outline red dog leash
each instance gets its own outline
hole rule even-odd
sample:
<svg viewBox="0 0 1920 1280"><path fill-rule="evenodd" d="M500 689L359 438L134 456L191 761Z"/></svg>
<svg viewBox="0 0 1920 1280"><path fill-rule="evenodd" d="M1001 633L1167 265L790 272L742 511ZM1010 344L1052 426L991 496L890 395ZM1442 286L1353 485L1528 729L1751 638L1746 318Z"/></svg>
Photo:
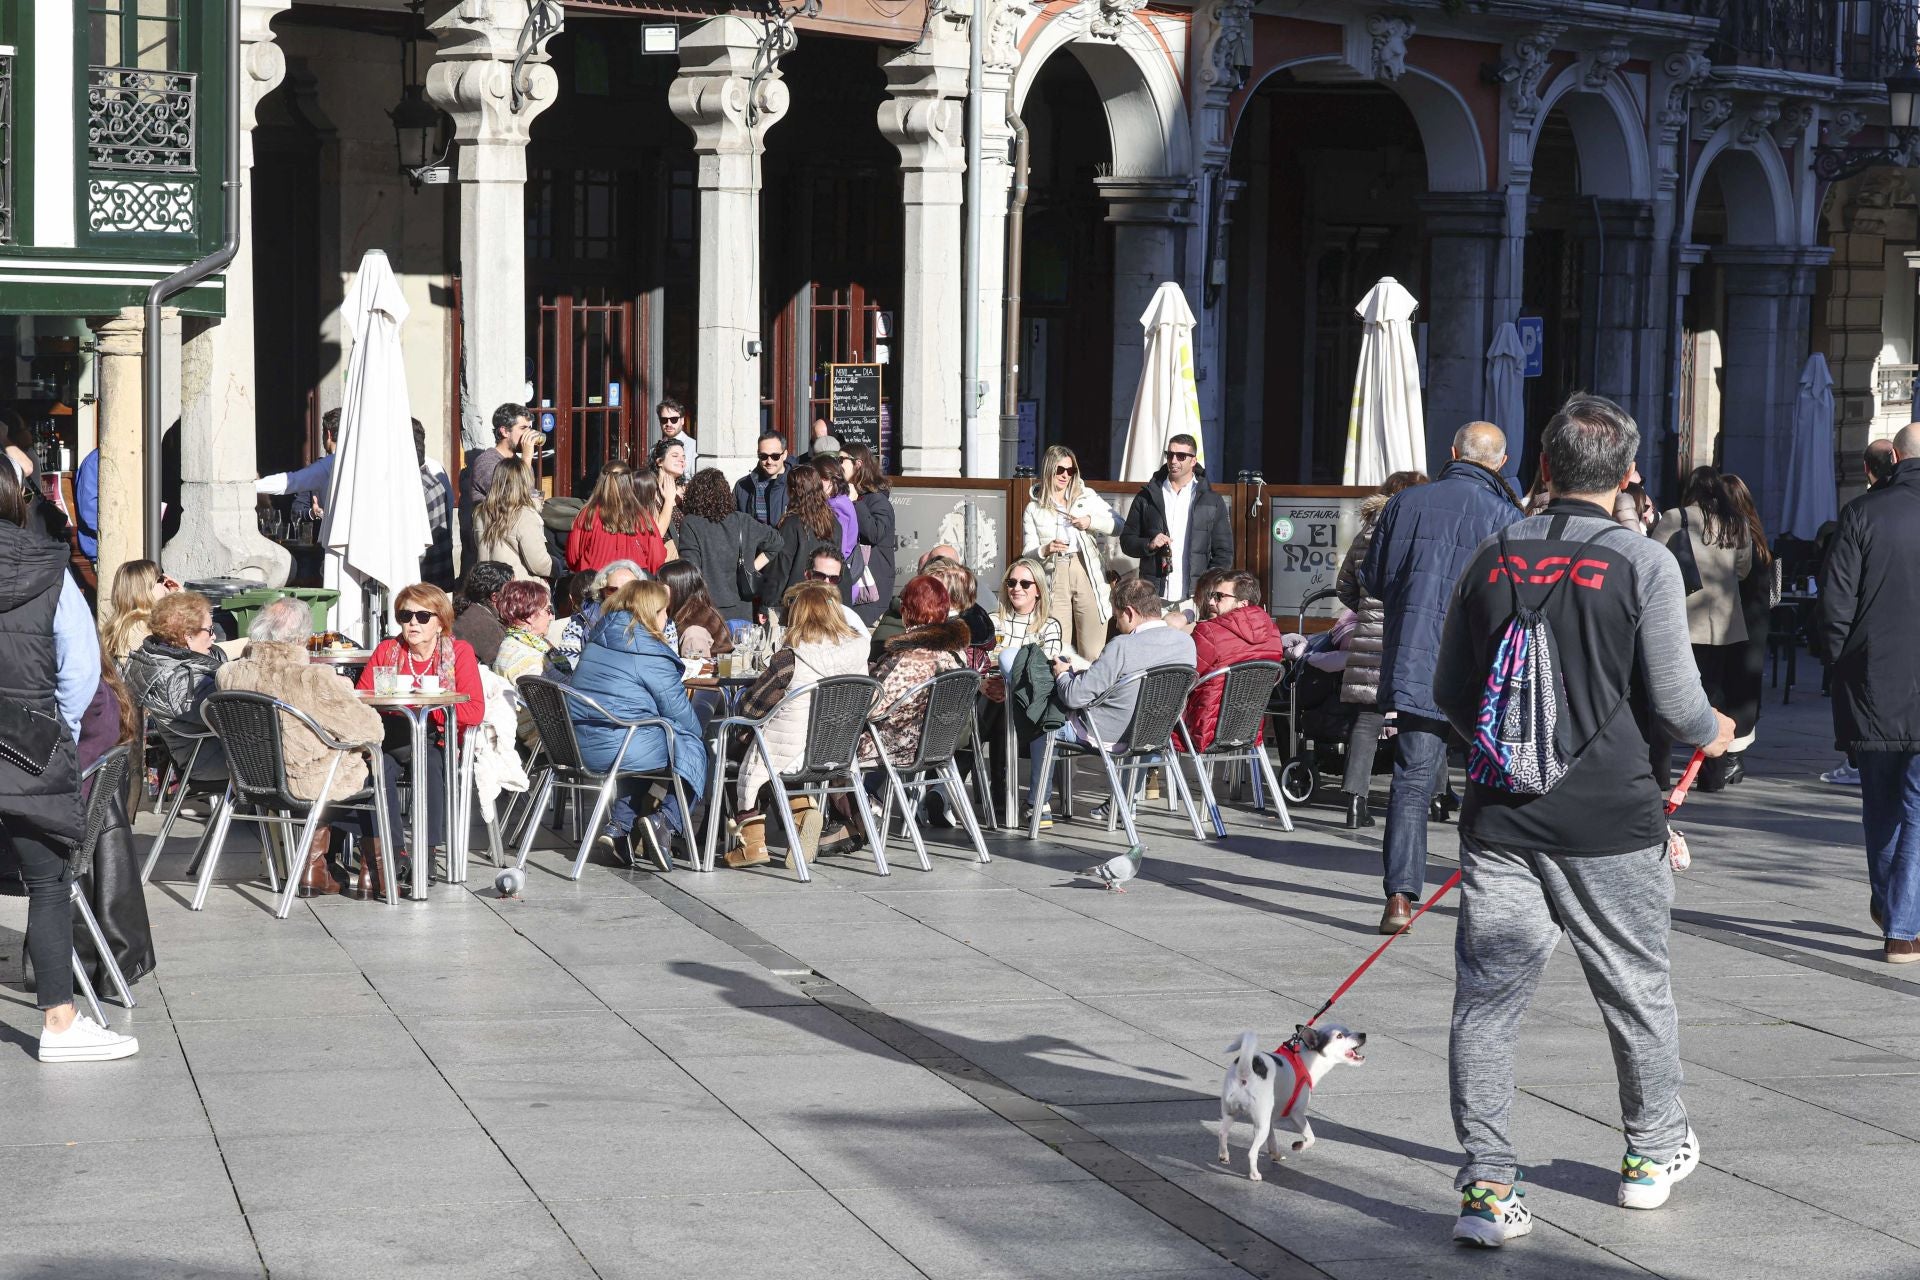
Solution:
<svg viewBox="0 0 1920 1280"><path fill-rule="evenodd" d="M1410 929L1412 923L1429 910L1444 896L1462 881L1463 871L1456 870L1412 915L1403 927L1380 944L1334 991L1326 1001L1304 1025L1312 1026L1347 992L1390 945ZM1670 815L1683 804L1700 771L1705 758L1703 751L1696 750L1681 778L1665 802L1665 812Z"/></svg>

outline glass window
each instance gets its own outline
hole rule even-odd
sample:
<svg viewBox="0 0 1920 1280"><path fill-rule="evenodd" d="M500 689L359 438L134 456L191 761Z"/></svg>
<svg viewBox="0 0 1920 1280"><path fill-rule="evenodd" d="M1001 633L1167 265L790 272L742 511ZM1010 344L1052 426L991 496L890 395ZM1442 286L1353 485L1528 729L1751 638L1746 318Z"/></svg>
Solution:
<svg viewBox="0 0 1920 1280"><path fill-rule="evenodd" d="M149 70L175 69L181 67L181 0L92 0L89 6L90 30L90 61L92 65L136 67Z"/></svg>

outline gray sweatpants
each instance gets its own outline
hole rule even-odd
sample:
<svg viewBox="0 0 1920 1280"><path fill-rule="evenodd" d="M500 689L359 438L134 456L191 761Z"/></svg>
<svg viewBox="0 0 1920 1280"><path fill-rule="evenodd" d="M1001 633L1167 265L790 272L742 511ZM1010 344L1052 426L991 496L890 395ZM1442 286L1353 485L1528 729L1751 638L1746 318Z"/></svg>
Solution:
<svg viewBox="0 0 1920 1280"><path fill-rule="evenodd" d="M1462 902L1455 947L1456 981L1450 1044L1451 1107L1457 1137L1469 1159L1456 1178L1456 1189L1477 1181L1512 1183L1516 1175L1516 1156L1508 1130L1519 1025L1563 929L1571 939L1610 1036L1626 1137L1634 1151L1659 1161L1669 1159L1684 1141L1689 1121L1677 1093L1682 1082L1668 950L1673 881L1664 846L1619 855L1570 857L1540 852L1487 848L1462 835Z"/></svg>

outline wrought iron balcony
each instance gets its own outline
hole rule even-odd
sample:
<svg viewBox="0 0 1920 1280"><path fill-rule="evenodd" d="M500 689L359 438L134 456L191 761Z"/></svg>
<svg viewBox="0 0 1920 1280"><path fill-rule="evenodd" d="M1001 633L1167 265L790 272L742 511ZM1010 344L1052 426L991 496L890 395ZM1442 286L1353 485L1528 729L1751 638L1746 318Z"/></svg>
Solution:
<svg viewBox="0 0 1920 1280"><path fill-rule="evenodd" d="M196 78L195 73L118 67L89 68L88 109L88 162L90 169L158 173L193 174L196 170Z"/></svg>
<svg viewBox="0 0 1920 1280"><path fill-rule="evenodd" d="M1912 404L1914 399L1915 376L1920 369L1911 364L1882 364L1877 367L1876 380L1876 399L1882 408Z"/></svg>
<svg viewBox="0 0 1920 1280"><path fill-rule="evenodd" d="M1853 7L1840 0L1723 0L1720 32L1712 53L1716 62L1831 76L1835 71L1835 47L1840 9Z"/></svg>
<svg viewBox="0 0 1920 1280"><path fill-rule="evenodd" d="M1840 76L1849 81L1863 83L1883 83L1916 55L1916 0L1843 0L1838 17Z"/></svg>

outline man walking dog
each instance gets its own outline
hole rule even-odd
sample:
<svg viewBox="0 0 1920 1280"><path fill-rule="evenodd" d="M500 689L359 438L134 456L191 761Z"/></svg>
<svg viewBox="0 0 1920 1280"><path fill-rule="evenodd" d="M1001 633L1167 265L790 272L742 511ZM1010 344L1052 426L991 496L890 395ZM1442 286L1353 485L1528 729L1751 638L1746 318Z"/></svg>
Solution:
<svg viewBox="0 0 1920 1280"><path fill-rule="evenodd" d="M1612 524L1612 505L1632 470L1640 435L1632 419L1610 400L1577 394L1564 405L1545 431L1542 466L1553 493L1547 508L1479 544L1452 594L1434 674L1433 699L1470 744L1469 783L1460 823L1462 880L1450 1053L1451 1098L1456 1134L1468 1157L1455 1182L1464 1194L1455 1239L1494 1247L1531 1229L1508 1127L1519 1024L1563 930L1570 936L1610 1035L1628 1144L1616 1201L1625 1208L1657 1209L1698 1161L1699 1146L1679 1097L1681 1070L1667 950L1673 889L1663 799L1652 773L1649 740L1657 732L1722 755L1732 740L1733 722L1708 705L1690 650L1684 592L1677 563L1664 547ZM1514 652L1521 632L1546 655ZM1519 666L1548 679L1523 682L1514 679ZM1504 687L1518 702L1499 703Z"/></svg>

